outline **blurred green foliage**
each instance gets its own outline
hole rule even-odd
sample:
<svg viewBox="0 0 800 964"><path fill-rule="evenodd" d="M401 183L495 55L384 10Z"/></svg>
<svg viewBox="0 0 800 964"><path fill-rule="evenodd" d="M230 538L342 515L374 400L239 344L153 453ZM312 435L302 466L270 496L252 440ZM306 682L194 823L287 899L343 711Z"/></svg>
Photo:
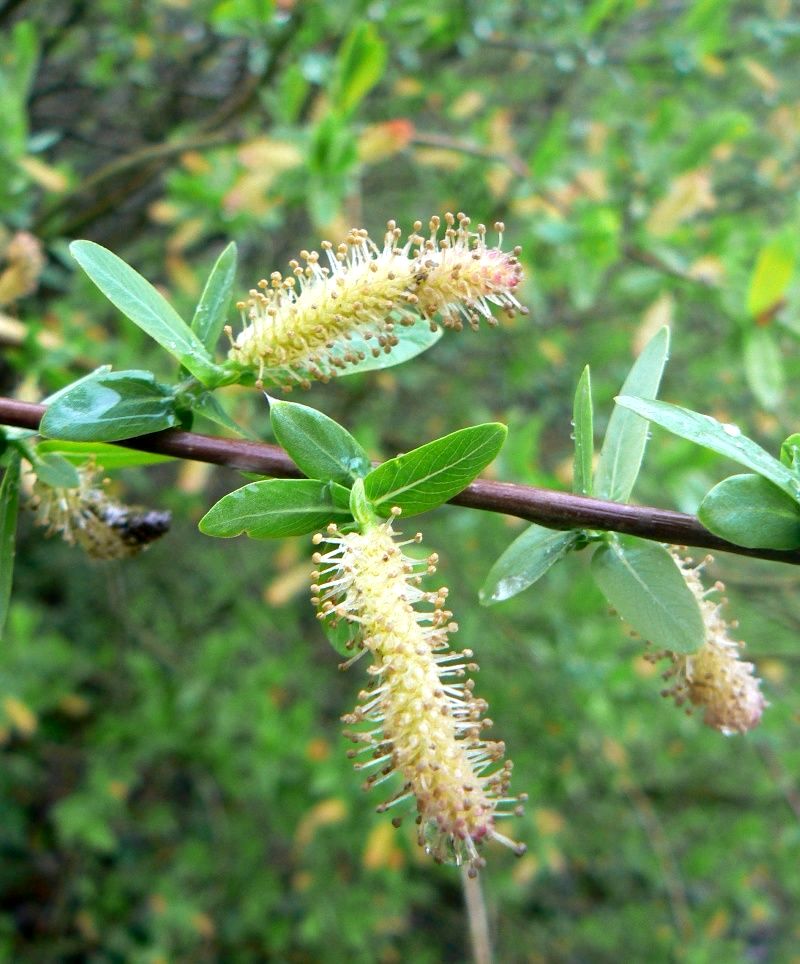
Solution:
<svg viewBox="0 0 800 964"><path fill-rule="evenodd" d="M633 355L664 322L674 327L663 398L738 423L772 452L797 425L800 287L795 272L800 176L800 26L788 0L672 2L342 2L259 0L45 2L8 0L0 5L0 327L2 393L40 398L100 364L161 370L164 357L110 307L69 259L67 242L82 236L114 249L190 313L211 266L231 238L239 244L241 292L324 235L338 241L354 223L379 236L388 217L404 226L451 208L507 225L507 241L522 245L532 317L477 334L449 335L412 365L313 388L301 398L341 420L374 457L386 457L477 421L508 422L510 439L493 471L507 480L567 488L571 480L570 418L574 385L590 362L599 434ZM465 960L469 952L457 873L430 865L411 837L378 816L346 759L337 718L352 707L363 677L358 667L343 675L306 601L307 545L207 541L194 525L214 499L242 483L236 474L169 463L122 474L132 498L175 511L174 532L140 559L101 568L23 523L10 628L0 659L0 956L7 961L186 962ZM800 934L800 834L796 577L790 568L733 558L716 562L772 705L756 733L726 740L657 698L660 681L591 585L581 554L554 568L534 590L487 613L474 603L489 566L520 528L509 521L447 506L425 521L426 544L437 549L464 640L481 660L480 690L516 764L514 787L532 798L514 833L530 845L521 861L492 849L485 881L498 961L793 961ZM731 466L690 444L656 432L635 497L690 511ZM258 393L235 389L225 399L233 415L268 435L266 409Z"/></svg>

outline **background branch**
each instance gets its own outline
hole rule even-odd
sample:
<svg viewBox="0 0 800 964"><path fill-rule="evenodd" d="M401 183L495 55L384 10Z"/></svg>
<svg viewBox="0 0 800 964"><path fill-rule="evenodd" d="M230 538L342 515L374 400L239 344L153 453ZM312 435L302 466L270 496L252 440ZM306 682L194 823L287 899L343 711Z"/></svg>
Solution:
<svg viewBox="0 0 800 964"><path fill-rule="evenodd" d="M660 508L616 503L527 485L478 479L450 501L456 505L510 515L556 529L586 528L613 531L665 543L717 550L800 566L800 551L785 551L747 548L735 545L710 533L694 516ZM266 443L204 435L176 430L166 430L117 443L128 448L219 465L276 477L301 478L302 474L286 453L277 446ZM37 430L45 406L0 397L0 424Z"/></svg>

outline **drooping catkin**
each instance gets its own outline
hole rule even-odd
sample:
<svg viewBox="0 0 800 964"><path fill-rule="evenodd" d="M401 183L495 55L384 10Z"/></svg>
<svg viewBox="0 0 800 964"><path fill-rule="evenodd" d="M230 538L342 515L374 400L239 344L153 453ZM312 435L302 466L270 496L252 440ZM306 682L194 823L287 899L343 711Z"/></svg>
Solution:
<svg viewBox="0 0 800 964"><path fill-rule="evenodd" d="M667 651L652 654L651 659L667 658L672 663L663 676L671 683L661 694L673 698L678 706L702 708L704 723L726 735L747 732L759 723L766 704L753 664L739 659L743 644L732 639L728 631L736 624L728 623L721 614L723 602L715 601L709 597L724 590L724 585L718 581L709 590L704 587L699 573L713 559L710 555L697 565L673 552L673 556L689 588L697 600L702 614L706 633L705 642L697 652L686 654Z"/></svg>
<svg viewBox="0 0 800 964"><path fill-rule="evenodd" d="M67 544L80 546L91 558L105 560L125 558L136 554L168 531L171 519L170 513L166 511L142 509L125 505L108 497L100 480L102 470L92 462L88 462L78 468L79 485L75 487L61 487L48 485L37 478L34 482L28 505L34 511L37 524L45 528L48 535L59 535Z"/></svg>
<svg viewBox="0 0 800 964"><path fill-rule="evenodd" d="M371 654L371 685L359 694L359 706L342 719L353 727L346 734L356 747L350 753L360 770L372 771L364 786L369 790L398 774L402 785L378 808L380 812L412 798L416 801L419 843L439 861L467 863L472 873L484 864L477 847L486 839L495 839L522 854L525 848L497 831L498 819L520 812L523 797L508 797L512 763L502 763L504 743L482 739L481 732L492 724L484 715L489 706L473 693L473 682L465 674L478 670L471 651L450 651L447 637L458 628L446 608L447 588L427 592L420 587L422 575L435 572L436 555L420 562L403 553L403 546L422 538L399 542L390 522L373 524L360 532L341 533L334 524L314 539L324 549L315 553L313 600L322 619L345 620L355 628L353 663L362 655Z"/></svg>

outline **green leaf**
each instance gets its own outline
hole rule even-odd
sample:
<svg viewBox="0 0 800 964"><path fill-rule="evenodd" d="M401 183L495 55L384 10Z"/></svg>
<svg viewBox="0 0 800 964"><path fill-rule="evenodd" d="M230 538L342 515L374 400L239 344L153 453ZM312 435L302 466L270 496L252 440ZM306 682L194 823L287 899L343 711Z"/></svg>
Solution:
<svg viewBox="0 0 800 964"><path fill-rule="evenodd" d="M350 487L355 479L364 477L371 469L369 457L356 440L339 424L324 414L304 405L270 399L270 420L276 439L304 474L311 478L326 481L331 480Z"/></svg>
<svg viewBox="0 0 800 964"><path fill-rule="evenodd" d="M10 602L14 565L16 526L18 517L21 456L13 452L0 484L0 639L2 639L4 627L7 619Z"/></svg>
<svg viewBox="0 0 800 964"><path fill-rule="evenodd" d="M210 19L216 29L224 35L235 37L247 36L265 29L270 22L274 11L275 0L220 0L213 4L210 15Z"/></svg>
<svg viewBox="0 0 800 964"><path fill-rule="evenodd" d="M437 343L443 335L443 328L439 327L433 332L427 323L420 321L412 326L406 327L397 325L394 332L400 341L388 353L378 349L374 340L366 340L359 336L353 336L346 344L334 346L329 354L343 358L345 353L364 356L362 360L352 363L348 362L345 368L341 368L322 358L317 366L323 373L331 376L342 377L354 374L387 369L413 359Z"/></svg>
<svg viewBox="0 0 800 964"><path fill-rule="evenodd" d="M507 434L507 427L498 423L487 423L458 431L422 446L408 453L387 461L366 476L364 482L367 497L381 515L388 516L392 507L401 507L404 517L424 512L447 501L465 488L499 453Z"/></svg>
<svg viewBox="0 0 800 964"><path fill-rule="evenodd" d="M191 329L209 352L213 354L225 323L231 300L237 265L237 248L235 243L231 241L221 253L211 271L193 317Z"/></svg>
<svg viewBox="0 0 800 964"><path fill-rule="evenodd" d="M345 619L339 619L334 622L333 618L329 617L319 621L329 642L336 653L345 660L352 658L356 651L352 643L355 626Z"/></svg>
<svg viewBox="0 0 800 964"><path fill-rule="evenodd" d="M544 181L555 172L567 154L572 118L571 112L564 108L556 108L549 116L549 120L537 133L535 149L530 159L529 164L531 175L538 181ZM563 222L559 219L559 226Z"/></svg>
<svg viewBox="0 0 800 964"><path fill-rule="evenodd" d="M341 45L337 58L331 92L332 108L344 114L351 112L383 75L387 58L385 45L373 24L364 20L359 20Z"/></svg>
<svg viewBox="0 0 800 964"><path fill-rule="evenodd" d="M70 244L70 252L93 282L117 308L171 354L203 384L214 384L220 376L220 370L213 362L203 343L179 316L175 310L151 284L115 254L94 242L80 240Z"/></svg>
<svg viewBox="0 0 800 964"><path fill-rule="evenodd" d="M595 0L589 4L581 19L581 30L590 37L602 24L609 19L616 16L618 21L623 20L625 11L618 8L631 5L622 0Z"/></svg>
<svg viewBox="0 0 800 964"><path fill-rule="evenodd" d="M328 353L342 359L346 353L365 356L359 361L347 363L343 369L324 358L320 359L317 367L325 376L342 378L350 375L383 370L399 365L416 357L437 343L443 337L443 330L440 326L436 331L431 331L430 326L422 321L410 327L395 327L395 333L400 340L388 354L381 350L377 355L373 354L376 344L374 340L368 341L359 336L354 336L344 344L336 344ZM263 382L281 388L285 383L285 375L271 376L267 369L263 376ZM239 368L237 380L243 384L254 384L255 376L250 370ZM229 364L228 371L233 370ZM314 375L314 381L319 376Z"/></svg>
<svg viewBox="0 0 800 964"><path fill-rule="evenodd" d="M251 483L225 496L211 508L199 523L200 531L210 536L228 538L245 533L252 538L266 539L300 535L319 530L333 521L349 521L351 517L348 508L349 492L339 485L315 480L294 480L271 479Z"/></svg>
<svg viewBox="0 0 800 964"><path fill-rule="evenodd" d="M375 513L373 506L366 496L363 478L358 478L354 482L350 491L349 507L351 514L358 525L363 528L380 520Z"/></svg>
<svg viewBox="0 0 800 964"><path fill-rule="evenodd" d="M306 195L310 209L316 210L321 214L337 209L348 187L348 174L358 162L358 149L354 129L339 112L328 112L317 124L310 136L307 163L310 176L306 186Z"/></svg>
<svg viewBox="0 0 800 964"><path fill-rule="evenodd" d="M707 494L698 511L699 520L710 531L738 545L750 548L770 548L784 550L800 548L800 506L782 491L759 475L741 474L724 479Z"/></svg>
<svg viewBox="0 0 800 964"><path fill-rule="evenodd" d="M216 397L210 392L203 392L192 400L191 408L195 414L200 415L229 430L241 437L257 440L258 436L245 427L239 425L228 413Z"/></svg>
<svg viewBox="0 0 800 964"><path fill-rule="evenodd" d="M647 441L648 427L629 413L616 407L611 415L602 447L595 477L594 492L597 497L619 502L627 502L641 467ZM650 341L641 353L631 369L621 390L621 395L634 395L649 399L656 397L663 372L668 357L669 343L669 329L665 326Z"/></svg>
<svg viewBox="0 0 800 964"><path fill-rule="evenodd" d="M783 298L791 281L794 270L796 251L795 230L783 232L766 244L760 251L751 278L747 298L747 311L751 316L756 317L777 307Z"/></svg>
<svg viewBox="0 0 800 964"><path fill-rule="evenodd" d="M593 409L591 391L590 370L588 364L584 369L578 383L574 399L573 411L574 445L573 492L582 495L592 495L593 456L594 452L593 441Z"/></svg>
<svg viewBox="0 0 800 964"><path fill-rule="evenodd" d="M17 159L25 153L28 134L28 115L27 104L29 92L35 76L39 50L36 25L31 20L20 20L11 28L0 32L0 106L3 112L3 130L0 156Z"/></svg>
<svg viewBox="0 0 800 964"><path fill-rule="evenodd" d="M130 438L179 425L171 389L156 382L152 372L133 370L103 374L93 379L83 380L48 407L40 425L41 433L50 437L80 441L110 441Z"/></svg>
<svg viewBox="0 0 800 964"><path fill-rule="evenodd" d="M553 564L566 556L575 546L582 536L579 530L561 531L550 529L534 524L524 531L504 552L492 567L479 593L481 605L491 605L512 597L526 589L543 576Z"/></svg>
<svg viewBox="0 0 800 964"><path fill-rule="evenodd" d="M55 453L43 453L36 449L36 461L32 464L34 471L38 478L47 485L56 488L75 488L79 486L80 480L75 467L67 460Z"/></svg>
<svg viewBox="0 0 800 964"><path fill-rule="evenodd" d="M129 467L155 464L171 461L173 457L129 449L122 446L95 442L74 442L58 439L47 439L37 444L37 452L41 455L52 453L65 459L74 465L81 465L91 458L106 470L112 470Z"/></svg>
<svg viewBox="0 0 800 964"><path fill-rule="evenodd" d="M730 32L729 22L731 5L728 0L696 0L684 8L686 12L680 18L677 25L681 37L690 37L692 44L700 55L714 55L721 46L729 42Z"/></svg>
<svg viewBox="0 0 800 964"><path fill-rule="evenodd" d="M794 433L786 438L782 444L780 454L780 461L791 470L795 474L800 474L800 433Z"/></svg>
<svg viewBox="0 0 800 964"><path fill-rule="evenodd" d="M765 409L773 410L782 399L785 388L785 374L782 356L774 336L770 330L760 327L756 327L747 333L744 345L744 368L748 384L756 398Z"/></svg>
<svg viewBox="0 0 800 964"><path fill-rule="evenodd" d="M794 499L800 502L800 482L789 469L750 439L746 437L736 425L720 423L712 417L663 402L620 396L616 400L618 405L625 408L679 436L725 456L752 470L772 482Z"/></svg>
<svg viewBox="0 0 800 964"><path fill-rule="evenodd" d="M112 365L102 365L90 372L53 393L44 399L44 405L51 405L79 386L96 380L100 377L109 374L112 370Z"/></svg>
<svg viewBox="0 0 800 964"><path fill-rule="evenodd" d="M705 629L699 605L674 560L662 545L626 536L612 538L595 552L591 564L592 572L599 587L609 602L625 621L643 637L658 647L681 653L695 652L704 644Z"/></svg>

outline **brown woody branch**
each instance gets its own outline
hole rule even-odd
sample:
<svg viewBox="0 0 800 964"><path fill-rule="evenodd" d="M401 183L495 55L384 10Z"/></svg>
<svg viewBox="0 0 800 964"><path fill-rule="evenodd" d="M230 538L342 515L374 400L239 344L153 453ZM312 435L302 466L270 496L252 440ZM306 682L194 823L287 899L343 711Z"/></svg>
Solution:
<svg viewBox="0 0 800 964"><path fill-rule="evenodd" d="M750 549L734 545L710 533L694 516L653 507L622 504L525 485L478 479L450 501L457 505L514 516L555 529L579 528L615 531L665 543L718 550L742 555L800 565L800 551L782 551L767 549ZM176 430L166 430L117 443L132 449L214 464L275 477L294 478L302 477L302 473L281 448L267 443L210 436ZM40 405L0 397L0 424L36 430L46 408Z"/></svg>

